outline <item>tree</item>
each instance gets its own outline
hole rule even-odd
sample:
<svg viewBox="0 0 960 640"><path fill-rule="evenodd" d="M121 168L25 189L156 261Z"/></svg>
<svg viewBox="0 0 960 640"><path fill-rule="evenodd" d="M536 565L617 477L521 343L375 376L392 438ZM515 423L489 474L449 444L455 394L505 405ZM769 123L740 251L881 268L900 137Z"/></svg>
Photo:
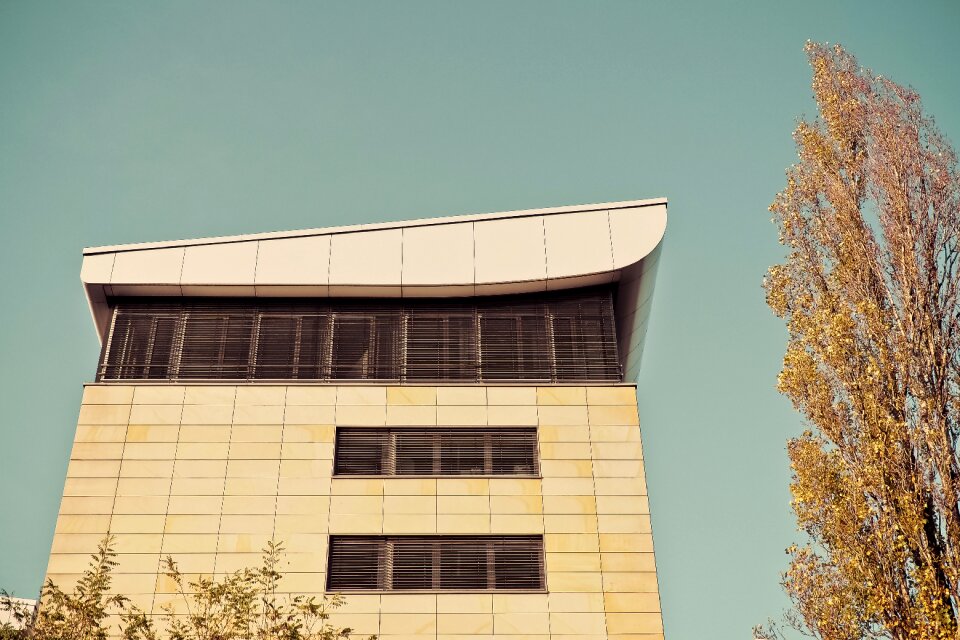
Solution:
<svg viewBox="0 0 960 640"><path fill-rule="evenodd" d="M0 593L0 610L11 612L20 629L11 626L0 628L0 639L21 640L102 640L119 635L126 640L315 640L349 640L353 630L334 626L330 621L331 612L345 603L339 593L318 598L297 595L280 597L276 591L283 576L279 568L284 547L271 540L263 551L261 567L243 569L216 579L204 576L186 583L171 555L165 559L165 573L174 583L186 611L182 613L169 606L161 617L163 630L159 631L152 617L131 604L125 596L110 593L112 571L117 566L113 536L108 535L102 541L72 593L68 593L48 579L41 591L40 603L36 610L22 604L4 592ZM109 622L120 620L117 632L110 634Z"/></svg>
<svg viewBox="0 0 960 640"><path fill-rule="evenodd" d="M283 576L279 569L283 546L271 540L263 551L262 566L237 571L218 580L203 576L186 584L173 558L169 556L165 559L166 574L176 586L186 612L178 614L173 607L167 607L163 619L168 640L350 640L352 629L336 627L330 623L330 612L345 603L339 593L319 598L302 596L278 597L277 589ZM159 640L160 636L150 618L143 612L134 608L123 616L124 640ZM374 635L367 640L376 640Z"/></svg>
<svg viewBox="0 0 960 640"><path fill-rule="evenodd" d="M782 582L795 607L793 619L811 637L835 640L870 638L957 638L960 615L960 468L957 445L960 434L960 184L955 153L921 106L917 93L860 67L855 58L840 47L809 43L805 47L813 72L813 91L820 117L800 122L794 133L800 160L787 171L787 184L770 207L788 253L785 263L771 267L764 283L769 307L788 324L789 340L777 387L806 418L809 430L787 443L792 472L792 506L809 542L788 548L792 560ZM775 637L777 631L757 629L756 637Z"/></svg>
<svg viewBox="0 0 960 640"><path fill-rule="evenodd" d="M83 572L72 593L66 592L48 578L41 591L40 605L35 611L14 599L4 591L0 597L0 610L9 611L22 629L17 631L9 630L11 634L19 633L22 638L69 640L106 640L108 633L106 622L112 611L122 611L127 604L125 596L110 593L111 573L116 566L112 535L101 540L96 553L92 555L87 569Z"/></svg>
<svg viewBox="0 0 960 640"><path fill-rule="evenodd" d="M26 640L26 629L33 624L36 612L35 601L16 598L6 590L0 590L0 612L6 613L6 621L0 625L0 640Z"/></svg>

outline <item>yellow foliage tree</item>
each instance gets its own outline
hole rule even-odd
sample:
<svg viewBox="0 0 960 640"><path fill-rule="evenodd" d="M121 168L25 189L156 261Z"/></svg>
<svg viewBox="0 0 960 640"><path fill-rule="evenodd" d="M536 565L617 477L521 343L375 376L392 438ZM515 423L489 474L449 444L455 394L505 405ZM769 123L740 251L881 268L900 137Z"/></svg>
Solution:
<svg viewBox="0 0 960 640"><path fill-rule="evenodd" d="M810 542L787 549L792 560L782 583L794 604L793 623L810 636L827 640L851 640L865 638L957 639L960 616L960 304L960 181L954 150L922 109L917 93L860 67L855 58L841 47L807 43L819 118L800 122L794 134L800 161L787 171L787 184L770 207L788 253L785 263L770 268L765 284L768 305L788 324L789 341L777 387L808 420L809 430L787 444L792 470L792 507ZM755 637L776 637L776 629L756 629Z"/></svg>

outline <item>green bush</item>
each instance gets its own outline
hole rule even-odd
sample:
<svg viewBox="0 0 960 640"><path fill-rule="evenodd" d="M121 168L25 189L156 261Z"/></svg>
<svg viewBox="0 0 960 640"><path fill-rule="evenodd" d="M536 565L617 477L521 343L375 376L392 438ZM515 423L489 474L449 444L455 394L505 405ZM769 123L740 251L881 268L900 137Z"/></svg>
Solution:
<svg viewBox="0 0 960 640"><path fill-rule="evenodd" d="M320 597L278 596L278 587L283 577L279 567L283 549L282 544L271 541L263 551L261 567L243 569L217 579L202 576L186 583L171 555L165 559L165 574L172 579L187 612L176 615L171 607L166 607L158 625L155 619L134 605L124 596L110 593L111 573L117 565L113 535L103 539L73 591L68 593L48 579L41 591L40 604L35 611L4 592L0 596L0 610L9 611L22 630L8 624L0 628L0 640L105 640L113 634L129 640L350 640L351 628L336 627L330 622L331 612L345 604L340 594ZM120 619L117 633L111 634L108 627L112 615Z"/></svg>

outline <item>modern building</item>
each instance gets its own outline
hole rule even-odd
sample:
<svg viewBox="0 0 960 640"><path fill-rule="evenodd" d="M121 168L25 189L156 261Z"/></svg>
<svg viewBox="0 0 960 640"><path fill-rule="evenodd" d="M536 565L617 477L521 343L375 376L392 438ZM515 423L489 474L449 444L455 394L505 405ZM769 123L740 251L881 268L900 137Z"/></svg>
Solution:
<svg viewBox="0 0 960 640"><path fill-rule="evenodd" d="M20 629L24 627L24 623L17 619L16 610L28 615L27 619L33 616L37 605L37 600L11 597L8 599L12 609L5 609L0 606L0 630L6 626L13 629Z"/></svg>
<svg viewBox="0 0 960 640"><path fill-rule="evenodd" d="M268 539L282 540L287 550L283 590L312 594L341 592L348 601L334 622L389 640L654 639L663 637L634 381L639 369L668 205L662 199L85 249L81 275L102 349L95 382L86 384L47 575L69 587L107 531L117 535L118 564L113 587L153 614L182 606L158 565L171 553L185 574L222 574L256 564Z"/></svg>

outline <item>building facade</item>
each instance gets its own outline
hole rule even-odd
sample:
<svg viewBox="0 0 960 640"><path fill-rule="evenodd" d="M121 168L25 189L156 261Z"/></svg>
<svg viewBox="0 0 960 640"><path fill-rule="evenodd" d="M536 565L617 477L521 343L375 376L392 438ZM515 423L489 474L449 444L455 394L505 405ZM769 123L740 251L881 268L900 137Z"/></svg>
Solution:
<svg viewBox="0 0 960 640"><path fill-rule="evenodd" d="M114 533L119 556L113 587L149 613L182 606L160 568L161 558L172 554L185 574L220 575L259 563L260 551L271 538L285 544L283 591L311 594L344 593L347 603L334 616L335 623L386 639L655 639L663 636L634 382L640 363L666 215L666 200L649 200L290 232L85 249L81 278L103 348L95 382L86 384L47 574L69 587L104 534Z"/></svg>

